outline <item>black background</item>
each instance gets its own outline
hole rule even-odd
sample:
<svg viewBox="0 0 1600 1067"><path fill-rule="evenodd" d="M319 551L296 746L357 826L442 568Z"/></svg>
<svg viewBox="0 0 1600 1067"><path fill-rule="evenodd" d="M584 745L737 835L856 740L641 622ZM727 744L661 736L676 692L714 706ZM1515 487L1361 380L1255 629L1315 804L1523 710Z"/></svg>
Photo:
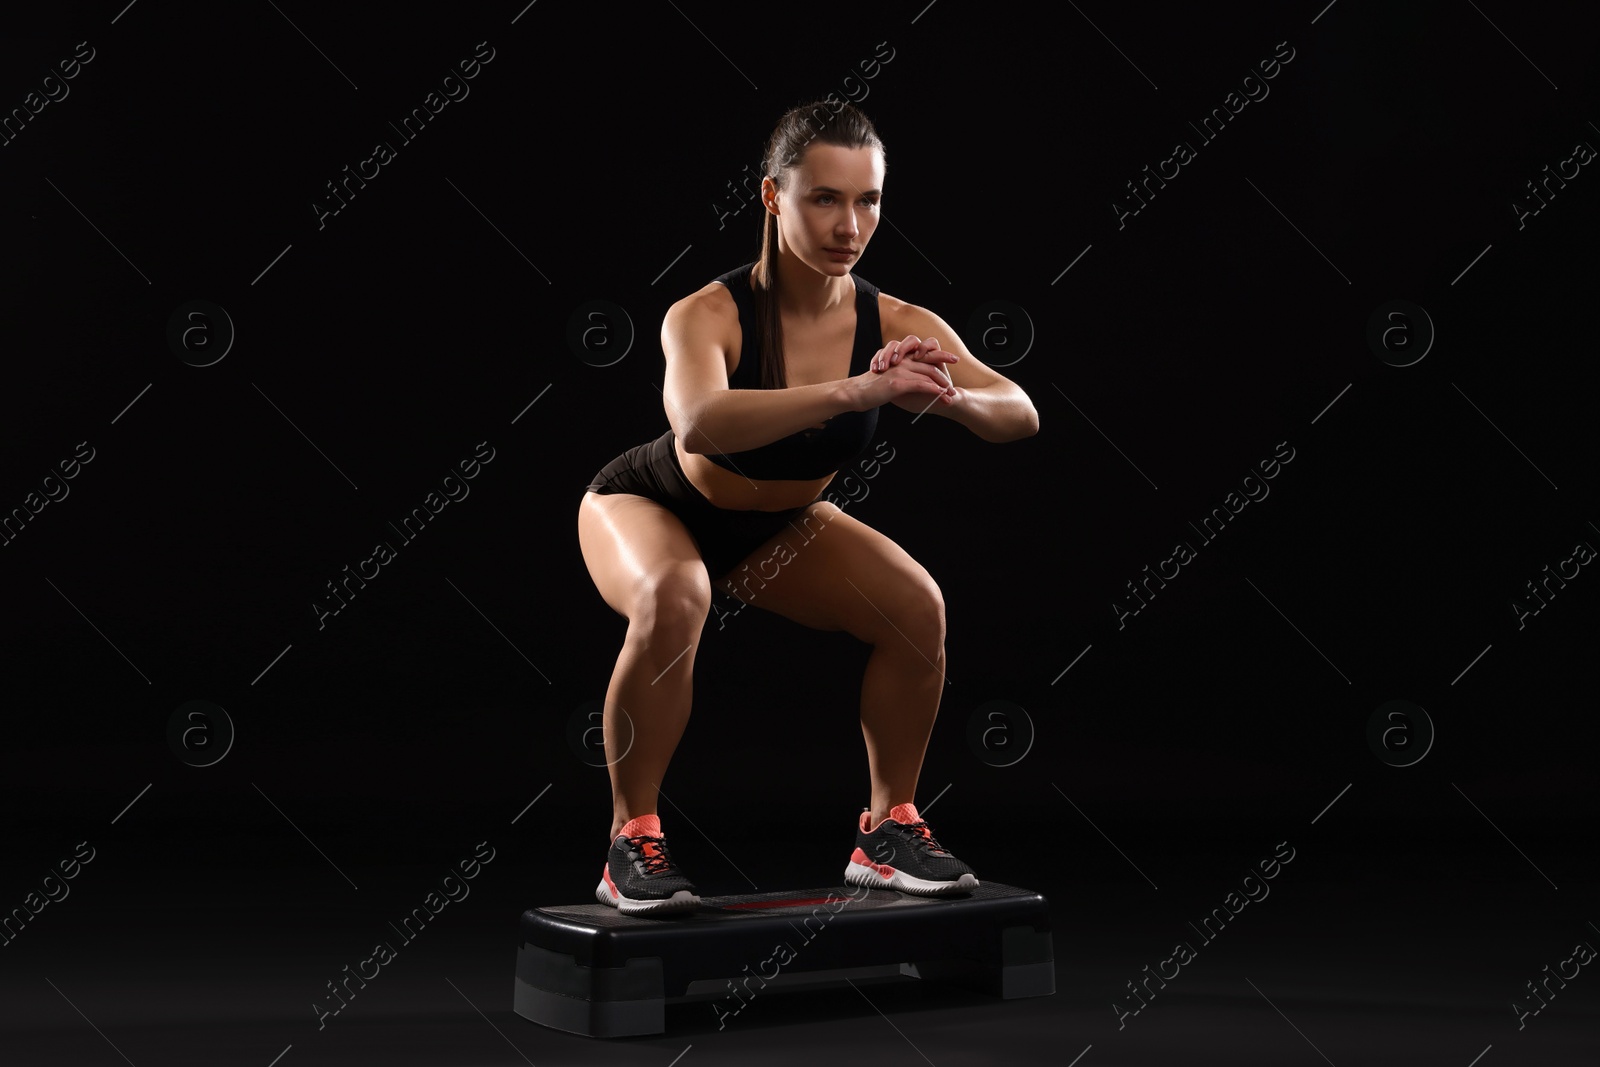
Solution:
<svg viewBox="0 0 1600 1067"><path fill-rule="evenodd" d="M0 151L6 273L1 508L9 515L85 440L95 457L0 550L6 650L4 913L83 840L98 854L3 950L10 1062L219 1062L366 1062L397 1041L419 1062L520 1062L475 1007L535 1062L599 1062L622 1052L533 1027L508 1010L516 916L527 906L590 901L610 816L607 778L568 746L569 725L602 697L626 624L599 599L577 548L581 488L608 459L666 429L658 325L669 304L758 253L757 211L718 217L783 109L833 92L857 98L888 146L883 220L858 271L885 291L938 312L978 351L973 314L989 300L1024 308L1034 338L1006 373L1041 413L1036 437L991 445L952 421L883 408L879 434L896 452L848 508L922 560L946 594L950 675L916 797L941 838L983 877L1040 890L1056 909L1057 994L1014 1017L980 1003L942 1038L943 1065L984 1046L1084 1062L1312 1062L1311 1040L1335 1062L1463 1062L1592 1063L1595 993L1581 977L1520 1031L1507 1004L1594 929L1596 591L1586 566L1521 625L1511 602L1582 543L1598 546L1592 319L1597 194L1589 165L1518 226L1526 183L1599 138L1593 29L1572 6L1238 4L1184 7L626 5L222 6L65 4L4 34L0 105L9 113L85 40L95 58ZM664 787L663 824L703 894L834 884L869 789L857 715L864 646L751 609L707 630L697 655L694 715ZM497 851L463 912L322 1032L302 1005L481 840ZM1123 1032L1106 1006L1280 841L1298 850L1275 894ZM792 1026L872 1056L914 1056L916 1000L889 1007L901 1036L849 990L806 1015L771 1002L737 1028L766 1056ZM191 367L166 339L174 311L192 299L224 307L236 333L225 359ZM236 735L220 762L190 767L167 742L173 712L192 699L223 707ZM1396 367L1367 341L1373 312L1395 299L1423 307L1436 335L1421 361ZM411 545L387 530L487 440L495 458ZM634 340L610 365L567 341L575 310L597 299L624 309ZM495 55L412 143L390 129L481 43ZM1294 457L1209 545L1196 525L1285 441ZM382 539L399 557L320 629L311 604ZM1295 55L1210 144L1189 128L1288 47ZM313 203L382 139L397 157L320 227ZM1120 628L1114 604L1182 540L1199 555ZM1115 204L1182 139L1197 156L1120 227ZM1367 742L1374 711L1394 699L1425 709L1386 759ZM1013 759L973 750L968 729L1005 700ZM1269 1006L1278 1007L1355 1012L1300 1037ZM683 1008L700 1058L728 1037ZM857 64L894 50L868 81Z"/></svg>

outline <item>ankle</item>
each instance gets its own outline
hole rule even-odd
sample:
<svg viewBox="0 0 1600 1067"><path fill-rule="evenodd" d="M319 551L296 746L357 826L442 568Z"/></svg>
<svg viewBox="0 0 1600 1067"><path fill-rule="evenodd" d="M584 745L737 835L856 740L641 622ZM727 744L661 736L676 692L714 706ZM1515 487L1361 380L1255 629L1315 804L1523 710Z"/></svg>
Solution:
<svg viewBox="0 0 1600 1067"><path fill-rule="evenodd" d="M868 806L867 813L869 830L875 827L890 817L891 810L902 803L912 803L908 800L888 803L880 807L876 806Z"/></svg>
<svg viewBox="0 0 1600 1067"><path fill-rule="evenodd" d="M640 817L657 815L655 811L630 813L623 815L614 815L608 840L608 844L615 841L629 823Z"/></svg>

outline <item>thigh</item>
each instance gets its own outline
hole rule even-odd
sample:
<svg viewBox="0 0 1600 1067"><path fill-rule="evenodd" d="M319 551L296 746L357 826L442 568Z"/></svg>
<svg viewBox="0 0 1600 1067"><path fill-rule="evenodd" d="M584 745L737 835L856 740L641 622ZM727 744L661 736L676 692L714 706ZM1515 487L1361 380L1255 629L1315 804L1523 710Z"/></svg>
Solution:
<svg viewBox="0 0 1600 1067"><path fill-rule="evenodd" d="M578 518L580 549L589 572L604 601L617 613L631 620L641 604L653 603L667 594L705 614L709 612L710 582L698 547L681 520L668 507L643 495L621 492L600 493L589 491L583 495Z"/></svg>
<svg viewBox="0 0 1600 1067"><path fill-rule="evenodd" d="M662 506L681 522L698 550L710 580L736 568L754 550L786 522L786 513L722 509L711 504L682 471L670 429L654 440L631 449L611 461L591 481L588 488L607 494L636 494Z"/></svg>
<svg viewBox="0 0 1600 1067"><path fill-rule="evenodd" d="M895 541L827 501L810 504L787 527L749 555L743 564L718 584L719 590L818 630L844 630L872 644L897 631L937 629L942 640L944 600L929 571Z"/></svg>

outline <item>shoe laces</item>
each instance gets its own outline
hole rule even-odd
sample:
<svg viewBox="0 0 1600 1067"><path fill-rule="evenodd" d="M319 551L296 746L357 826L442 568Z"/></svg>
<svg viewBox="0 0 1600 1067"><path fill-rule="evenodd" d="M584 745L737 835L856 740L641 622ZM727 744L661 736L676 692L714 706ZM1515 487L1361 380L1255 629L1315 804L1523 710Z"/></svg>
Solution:
<svg viewBox="0 0 1600 1067"><path fill-rule="evenodd" d="M891 820L896 826L901 828L901 835L907 838L913 846L937 854L949 854L947 850L937 841L927 823L924 819L919 818L913 823L901 823Z"/></svg>
<svg viewBox="0 0 1600 1067"><path fill-rule="evenodd" d="M669 869L672 865L663 836L641 834L627 839L634 847L633 858L641 858L643 871L646 875L655 874Z"/></svg>

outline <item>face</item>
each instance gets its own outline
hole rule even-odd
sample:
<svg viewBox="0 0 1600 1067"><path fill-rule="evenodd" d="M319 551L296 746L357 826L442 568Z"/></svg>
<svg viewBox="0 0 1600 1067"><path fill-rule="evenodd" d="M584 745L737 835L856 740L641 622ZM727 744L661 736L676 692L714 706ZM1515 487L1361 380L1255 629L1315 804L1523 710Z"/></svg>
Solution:
<svg viewBox="0 0 1600 1067"><path fill-rule="evenodd" d="M776 203L781 247L822 274L843 277L857 264L878 223L885 168L880 151L871 147L852 148L820 143L811 145L785 175L785 188L780 192L768 177L763 183L764 198L770 208ZM848 251L848 255L832 254L835 249Z"/></svg>

